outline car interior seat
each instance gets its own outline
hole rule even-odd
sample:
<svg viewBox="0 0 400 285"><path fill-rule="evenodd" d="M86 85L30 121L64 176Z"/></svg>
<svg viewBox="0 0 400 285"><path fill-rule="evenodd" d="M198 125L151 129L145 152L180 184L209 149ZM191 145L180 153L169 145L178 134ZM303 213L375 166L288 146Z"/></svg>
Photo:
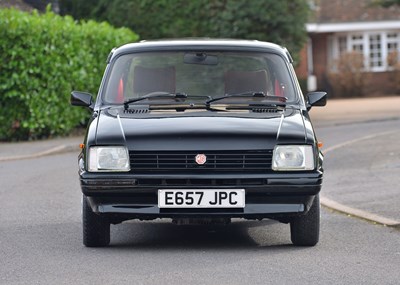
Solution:
<svg viewBox="0 0 400 285"><path fill-rule="evenodd" d="M140 66L136 66L134 70L133 91L135 95L145 95L152 92L162 92L175 93L176 87L176 76L175 67L171 66L163 68L151 68Z"/></svg>
<svg viewBox="0 0 400 285"><path fill-rule="evenodd" d="M268 90L267 74L266 70L250 71L237 71L231 70L224 73L225 89L225 94L232 94L248 92L262 92L266 95Z"/></svg>

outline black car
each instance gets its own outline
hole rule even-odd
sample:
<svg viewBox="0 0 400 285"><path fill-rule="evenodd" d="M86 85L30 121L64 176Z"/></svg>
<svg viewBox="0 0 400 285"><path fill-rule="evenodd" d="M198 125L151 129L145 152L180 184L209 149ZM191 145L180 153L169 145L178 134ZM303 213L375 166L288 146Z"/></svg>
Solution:
<svg viewBox="0 0 400 285"><path fill-rule="evenodd" d="M320 209L319 194L323 178L322 157L308 112L311 107L326 105L326 92L312 92L304 98L295 75L290 54L286 49L272 43L236 40L187 39L183 40L156 41L128 44L111 51L96 100L88 93L72 91L70 104L89 107L93 111L79 160L79 174L83 197L83 243L87 246L107 246L110 242L110 224L117 224L130 219L148 220L167 217L178 224L205 223L228 223L231 218L260 219L267 218L290 224L292 243L301 246L314 246L319 240Z"/></svg>

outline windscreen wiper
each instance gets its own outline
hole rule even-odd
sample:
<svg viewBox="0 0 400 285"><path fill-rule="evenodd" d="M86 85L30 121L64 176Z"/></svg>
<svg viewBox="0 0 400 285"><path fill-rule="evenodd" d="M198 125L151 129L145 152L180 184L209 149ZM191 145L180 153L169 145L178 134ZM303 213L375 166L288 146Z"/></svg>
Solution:
<svg viewBox="0 0 400 285"><path fill-rule="evenodd" d="M223 96L211 99L207 101L206 100L206 105L210 106L210 103L222 100L228 98L238 97L239 98L262 98L259 102L265 101L266 100L270 100L269 103L274 104L275 101L278 101L279 105L283 105L285 104L281 104L286 102L288 98L286 97L275 95L265 95L264 92L245 92L243 93L227 94Z"/></svg>
<svg viewBox="0 0 400 285"><path fill-rule="evenodd" d="M125 109L127 109L129 105L129 104L141 101L152 98L165 99L185 99L189 96L187 94L183 93L178 93L160 92L152 92L150 93L138 98L133 98L125 101L124 104Z"/></svg>

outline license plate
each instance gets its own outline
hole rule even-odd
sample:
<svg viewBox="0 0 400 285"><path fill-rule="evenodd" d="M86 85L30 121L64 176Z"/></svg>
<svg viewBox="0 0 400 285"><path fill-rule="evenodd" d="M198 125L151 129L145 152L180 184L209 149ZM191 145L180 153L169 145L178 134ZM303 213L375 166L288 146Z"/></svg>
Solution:
<svg viewBox="0 0 400 285"><path fill-rule="evenodd" d="M182 190L168 189L160 189L158 192L158 207L161 208L245 208L245 189L226 189L222 190L210 189L203 189L199 190L195 189L186 189Z"/></svg>

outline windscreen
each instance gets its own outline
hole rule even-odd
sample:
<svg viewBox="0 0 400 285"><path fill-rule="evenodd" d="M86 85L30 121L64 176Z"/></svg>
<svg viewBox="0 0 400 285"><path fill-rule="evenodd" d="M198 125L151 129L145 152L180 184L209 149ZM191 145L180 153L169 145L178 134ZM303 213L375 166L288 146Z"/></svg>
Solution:
<svg viewBox="0 0 400 285"><path fill-rule="evenodd" d="M292 80L290 76L288 67L283 59L279 55L267 53L217 52L182 52L153 52L129 54L118 57L114 63L103 96L105 103L119 104L125 101L158 92L175 94L181 93L202 98L215 98L226 95L254 92L286 97L288 102L295 100L295 94Z"/></svg>

